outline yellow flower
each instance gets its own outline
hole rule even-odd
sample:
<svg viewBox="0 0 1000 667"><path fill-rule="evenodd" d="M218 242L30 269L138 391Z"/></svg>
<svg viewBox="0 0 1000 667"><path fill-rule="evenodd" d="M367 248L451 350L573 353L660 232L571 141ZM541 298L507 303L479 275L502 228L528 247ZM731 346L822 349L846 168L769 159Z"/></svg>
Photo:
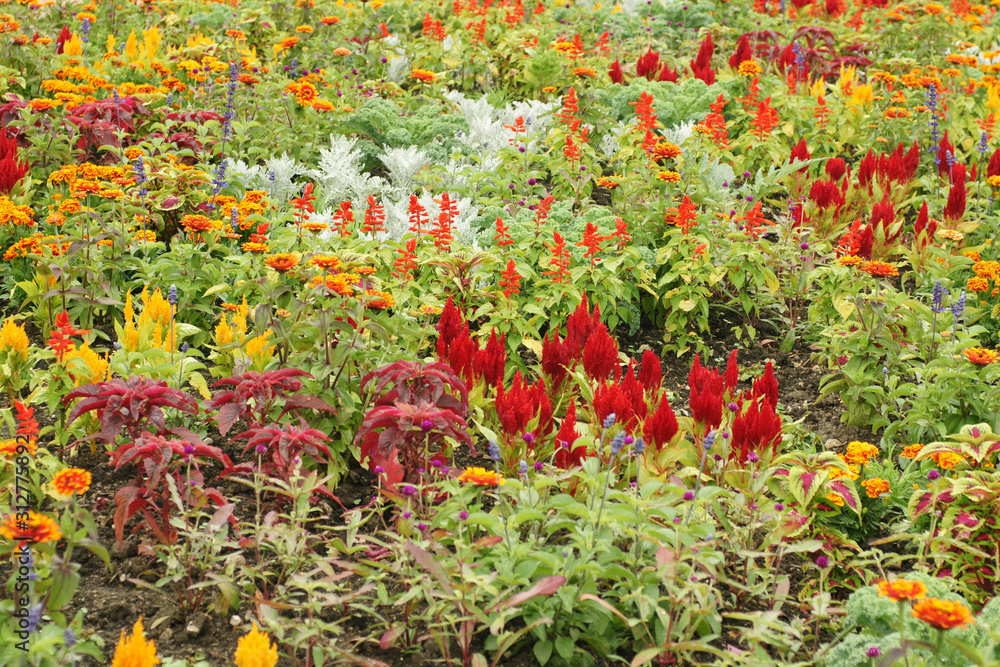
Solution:
<svg viewBox="0 0 1000 667"><path fill-rule="evenodd" d="M275 644L271 644L267 633L259 631L255 622L252 631L239 639L234 658L237 667L275 667L278 659L277 648Z"/></svg>
<svg viewBox="0 0 1000 667"><path fill-rule="evenodd" d="M658 171L657 177L659 180L667 182L679 182L681 177L679 173L675 171L668 170Z"/></svg>
<svg viewBox="0 0 1000 667"><path fill-rule="evenodd" d="M756 77L762 72L761 68L757 63L752 60L745 60L739 65L738 70L739 75L747 77Z"/></svg>
<svg viewBox="0 0 1000 667"><path fill-rule="evenodd" d="M836 493L830 493L825 496L826 499L835 505L839 507L843 507L845 503L844 499L840 494Z"/></svg>
<svg viewBox="0 0 1000 667"><path fill-rule="evenodd" d="M4 321L2 328L0 328L0 350L7 350L17 353L21 353L25 351L29 345L29 341L26 334L23 326L19 326L14 322L13 318L9 318Z"/></svg>
<svg viewBox="0 0 1000 667"><path fill-rule="evenodd" d="M930 455L930 458L941 468L945 470L952 470L961 464L967 462L964 456L960 454L952 452L938 452Z"/></svg>
<svg viewBox="0 0 1000 667"><path fill-rule="evenodd" d="M889 492L890 486L888 481L878 478L871 479L862 481L862 485L865 489L869 498L877 498L884 494Z"/></svg>
<svg viewBox="0 0 1000 667"><path fill-rule="evenodd" d="M924 444L917 443L912 445L905 448L904 449L900 456L903 458L912 459L916 459Z"/></svg>
<svg viewBox="0 0 1000 667"><path fill-rule="evenodd" d="M0 534L11 540L19 541L23 540L34 543L51 542L58 541L62 536L59 525L53 518L30 510L27 522L18 519L14 516L10 516L0 524ZM118 667L116 662L114 667Z"/></svg>
<svg viewBox="0 0 1000 667"><path fill-rule="evenodd" d="M154 642L145 639L142 622L141 616L133 628L132 634L127 640L123 629L113 658L112 667L153 667L161 662L157 656Z"/></svg>
<svg viewBox="0 0 1000 667"><path fill-rule="evenodd" d="M879 454L879 449L875 446L869 443L854 441L848 444L847 451L843 458L848 464L863 465L868 463L870 459Z"/></svg>
<svg viewBox="0 0 1000 667"><path fill-rule="evenodd" d="M994 363L1000 360L1000 355L996 351L979 347L973 347L963 351L963 353L970 362L978 366L983 366Z"/></svg>
<svg viewBox="0 0 1000 667"><path fill-rule="evenodd" d="M52 488L59 494L63 496L70 496L76 494L83 494L90 488L92 481L91 472L77 468L69 468L56 473L51 482Z"/></svg>
<svg viewBox="0 0 1000 667"><path fill-rule="evenodd" d="M432 71L416 68L411 71L410 77L425 82L433 82L436 78L436 74Z"/></svg>
<svg viewBox="0 0 1000 667"><path fill-rule="evenodd" d="M72 347L66 353L64 359L68 362L72 359L78 358L83 360L89 370L89 374L82 374L74 378L75 385L96 383L105 380L109 365L108 356L101 356L90 348L88 343L84 342L79 349Z"/></svg>
<svg viewBox="0 0 1000 667"><path fill-rule="evenodd" d="M268 339L272 332L268 330L262 335L256 336L246 343L245 348L246 354L256 361L268 362L273 356L274 350Z"/></svg>
<svg viewBox="0 0 1000 667"><path fill-rule="evenodd" d="M225 315L223 315L219 323L215 328L215 336L216 344L221 347L232 343L234 338L233 333L233 329L231 328Z"/></svg>

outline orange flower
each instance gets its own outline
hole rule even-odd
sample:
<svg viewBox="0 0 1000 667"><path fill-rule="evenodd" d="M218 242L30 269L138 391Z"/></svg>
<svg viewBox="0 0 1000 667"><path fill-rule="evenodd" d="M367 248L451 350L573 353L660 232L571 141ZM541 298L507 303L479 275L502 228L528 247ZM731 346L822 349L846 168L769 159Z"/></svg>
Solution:
<svg viewBox="0 0 1000 667"><path fill-rule="evenodd" d="M952 470L961 464L967 462L964 456L960 454L952 452L938 452L930 455L930 458L935 462L937 466L945 470Z"/></svg>
<svg viewBox="0 0 1000 667"><path fill-rule="evenodd" d="M964 349L963 353L968 360L975 365L980 366L985 366L997 362L1000 358L1000 354L994 350L987 349L979 347Z"/></svg>
<svg viewBox="0 0 1000 667"><path fill-rule="evenodd" d="M880 277L894 277L900 275L896 266L882 261L875 260L863 262L860 266L860 270L873 276Z"/></svg>
<svg viewBox="0 0 1000 667"><path fill-rule="evenodd" d="M340 21L339 17L333 16L325 16L320 18L320 22L325 25L333 25L339 23Z"/></svg>
<svg viewBox="0 0 1000 667"><path fill-rule="evenodd" d="M830 493L825 496L826 499L835 505L839 507L843 507L845 503L844 499L840 494L836 493Z"/></svg>
<svg viewBox="0 0 1000 667"><path fill-rule="evenodd" d="M859 256L853 255L848 255L843 257L838 258L837 263L842 266L856 266L862 264L865 260Z"/></svg>
<svg viewBox="0 0 1000 667"><path fill-rule="evenodd" d="M270 249L267 243L261 242L246 242L242 244L241 248L244 252L257 253L264 253L269 252Z"/></svg>
<svg viewBox="0 0 1000 667"><path fill-rule="evenodd" d="M296 255L289 253L278 253L268 257L265 262L268 266L277 271L283 273L288 271L298 265L299 260Z"/></svg>
<svg viewBox="0 0 1000 667"><path fill-rule="evenodd" d="M56 100L45 98L37 98L31 100L28 104L29 108L36 112L43 112L54 108L62 104L62 100Z"/></svg>
<svg viewBox="0 0 1000 667"><path fill-rule="evenodd" d="M39 543L59 540L62 536L58 523L50 517L30 511L27 521L17 519L16 515L9 516L0 526L0 534L12 540Z"/></svg>
<svg viewBox="0 0 1000 667"><path fill-rule="evenodd" d="M919 443L906 447L900 455L903 458L912 459L916 458L923 447L923 445Z"/></svg>
<svg viewBox="0 0 1000 667"><path fill-rule="evenodd" d="M56 473L52 480L51 484L54 490L59 494L65 496L70 496L74 494L83 494L90 488L92 481L91 472L77 468L69 468Z"/></svg>
<svg viewBox="0 0 1000 667"><path fill-rule="evenodd" d="M879 597L888 597L897 602L905 600L918 600L925 597L927 592L926 586L922 582L903 579L896 579L892 581L882 581L878 582Z"/></svg>
<svg viewBox="0 0 1000 667"><path fill-rule="evenodd" d="M497 486L505 483L503 476L492 470L487 470L481 467L467 467L458 478L459 481L481 486Z"/></svg>
<svg viewBox="0 0 1000 667"><path fill-rule="evenodd" d="M970 610L959 601L951 602L934 598L926 598L914 604L911 612L912 616L927 623L938 630L946 630L971 624L974 620Z"/></svg>
<svg viewBox="0 0 1000 667"><path fill-rule="evenodd" d="M573 75L584 78L593 78L597 75L596 71L590 68L586 67L578 67L573 69Z"/></svg>
<svg viewBox="0 0 1000 667"><path fill-rule="evenodd" d="M199 233L217 228L217 222L210 220L207 216L196 214L187 214L181 218L180 223L186 231Z"/></svg>
<svg viewBox="0 0 1000 667"><path fill-rule="evenodd" d="M675 158L681 155L682 151L677 145L670 142L663 141L658 143L653 146L651 153L658 159Z"/></svg>
<svg viewBox="0 0 1000 667"><path fill-rule="evenodd" d="M341 265L341 261L336 256L322 255L318 255L311 258L309 262L310 266L316 266L326 271L336 271L340 269Z"/></svg>
<svg viewBox="0 0 1000 667"><path fill-rule="evenodd" d="M411 71L410 78L417 79L424 82L433 82L436 78L435 73L428 70L420 69L416 68Z"/></svg>
<svg viewBox="0 0 1000 667"><path fill-rule="evenodd" d="M373 308L380 309L388 309L393 307L396 305L394 299L390 293L373 289L368 289L364 295L369 298L367 305Z"/></svg>
<svg viewBox="0 0 1000 667"><path fill-rule="evenodd" d="M34 439L25 442L22 440L11 439L9 440L0 441L0 456L4 456L13 457L18 455L17 450L18 446L23 445L27 448L27 454L34 455L37 451L37 445Z"/></svg>
<svg viewBox="0 0 1000 667"><path fill-rule="evenodd" d="M967 283L966 290L969 292L986 292L989 288L989 283L986 278L977 276L967 279Z"/></svg>
<svg viewBox="0 0 1000 667"><path fill-rule="evenodd" d="M869 498L877 498L890 491L890 485L888 481L878 478L873 478L873 479L861 481L862 486L864 487Z"/></svg>
<svg viewBox="0 0 1000 667"><path fill-rule="evenodd" d="M867 464L869 460L879 454L879 449L875 446L869 443L854 441L848 444L847 451L843 459L850 464L861 465Z"/></svg>

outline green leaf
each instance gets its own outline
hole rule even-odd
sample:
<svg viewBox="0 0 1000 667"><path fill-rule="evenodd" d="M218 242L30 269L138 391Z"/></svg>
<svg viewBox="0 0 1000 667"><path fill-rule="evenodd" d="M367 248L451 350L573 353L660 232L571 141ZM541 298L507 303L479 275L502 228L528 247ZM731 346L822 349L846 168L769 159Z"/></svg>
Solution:
<svg viewBox="0 0 1000 667"><path fill-rule="evenodd" d="M547 640L543 640L536 643L533 648L533 652L540 665L546 665L550 659L553 649L553 643Z"/></svg>
<svg viewBox="0 0 1000 667"><path fill-rule="evenodd" d="M575 643L571 637L562 636L555 639L555 649L564 660L569 661L573 656L575 648Z"/></svg>

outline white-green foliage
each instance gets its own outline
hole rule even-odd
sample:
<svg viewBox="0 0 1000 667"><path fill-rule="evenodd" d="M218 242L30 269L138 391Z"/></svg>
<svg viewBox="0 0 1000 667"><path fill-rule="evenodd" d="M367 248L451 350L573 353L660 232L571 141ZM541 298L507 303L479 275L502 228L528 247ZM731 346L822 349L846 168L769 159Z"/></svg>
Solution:
<svg viewBox="0 0 1000 667"><path fill-rule="evenodd" d="M328 206L350 198L354 203L366 202L368 196L381 193L386 185L384 180L362 172L363 155L356 145L359 139L342 136L331 135L331 146L320 150L320 158L316 169L308 170L308 175L321 182L323 186L321 205Z"/></svg>
<svg viewBox="0 0 1000 667"><path fill-rule="evenodd" d="M308 171L293 158L284 153L279 157L273 157L267 160L264 165L250 165L242 161L228 160L227 169L227 174L236 181L246 190L262 190L267 192L269 198L277 202L283 202L298 194L299 185L294 182L294 178Z"/></svg>
<svg viewBox="0 0 1000 667"><path fill-rule="evenodd" d="M392 185L392 195L394 199L398 199L409 194L412 188L414 176L425 166L430 162L426 153L415 145L407 148L389 148L378 157L389 171Z"/></svg>

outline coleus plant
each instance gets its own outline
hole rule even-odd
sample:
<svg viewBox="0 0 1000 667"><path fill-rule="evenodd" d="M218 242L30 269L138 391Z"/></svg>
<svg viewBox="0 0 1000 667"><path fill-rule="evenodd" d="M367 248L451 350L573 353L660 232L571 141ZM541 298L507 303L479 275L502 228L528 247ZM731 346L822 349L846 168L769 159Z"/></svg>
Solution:
<svg viewBox="0 0 1000 667"><path fill-rule="evenodd" d="M448 365L441 363L425 364L401 361L382 367L362 378L362 386L366 386L372 379L376 380L375 391L379 394L375 400L375 407L368 411L356 436L356 442L360 447L361 460L382 476L384 483L390 487L402 482L415 483L420 480L420 470L429 470L431 460L447 456L451 442L465 443L475 453L465 417L468 409L468 392L463 382Z"/></svg>

